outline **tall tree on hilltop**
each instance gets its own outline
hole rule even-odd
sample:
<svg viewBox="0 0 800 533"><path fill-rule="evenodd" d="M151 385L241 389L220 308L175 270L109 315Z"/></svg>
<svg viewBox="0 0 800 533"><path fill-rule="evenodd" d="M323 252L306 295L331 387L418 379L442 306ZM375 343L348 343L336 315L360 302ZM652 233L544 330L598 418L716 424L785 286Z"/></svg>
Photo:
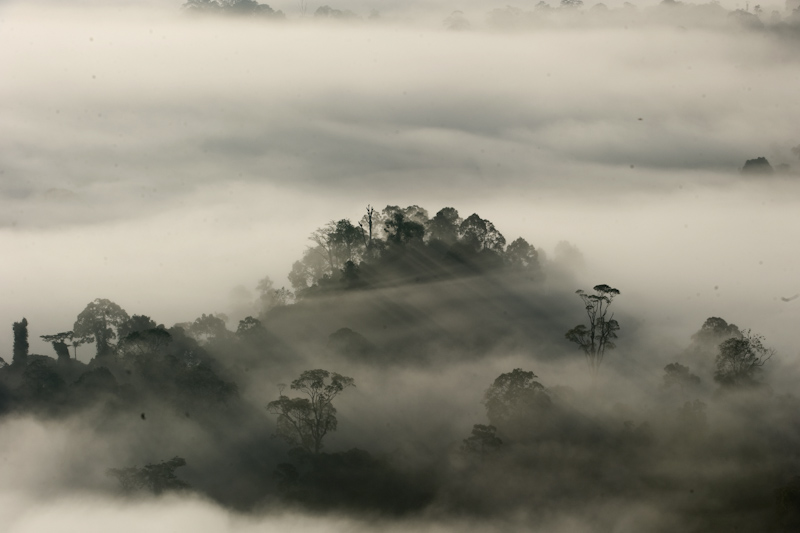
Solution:
<svg viewBox="0 0 800 533"><path fill-rule="evenodd" d="M565 336L569 341L578 344L585 354L587 362L593 375L596 375L604 356L605 350L616 348L613 340L617 338L616 332L620 329L618 322L613 318L613 314L607 318L609 307L615 296L619 295L620 291L605 284L594 286L595 294L589 294L581 290L575 291L584 302L586 314L589 319L589 325L579 325L567 332Z"/></svg>
<svg viewBox="0 0 800 533"><path fill-rule="evenodd" d="M82 343L96 342L96 356L100 358L112 355L115 347L113 340L117 338L117 330L121 325L129 320L127 312L115 303L107 299L97 299L87 305L85 309L79 314L73 327L74 336Z"/></svg>

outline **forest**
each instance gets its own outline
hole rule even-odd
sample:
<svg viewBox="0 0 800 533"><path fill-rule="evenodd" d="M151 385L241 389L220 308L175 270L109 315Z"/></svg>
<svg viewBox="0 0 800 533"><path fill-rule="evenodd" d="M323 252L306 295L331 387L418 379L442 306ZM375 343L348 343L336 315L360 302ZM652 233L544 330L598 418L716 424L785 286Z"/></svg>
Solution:
<svg viewBox="0 0 800 533"><path fill-rule="evenodd" d="M579 251L565 242L551 259L522 237L508 240L491 221L447 206L431 216L422 206L387 206L380 211L368 205L361 218L333 220L310 233L308 247L289 272L290 290L264 278L258 285L257 311L233 324L225 314L203 313L194 321L167 326L144 314L131 314L109 299L93 299L62 332L40 332L23 317L12 325L14 344L0 371L0 410L5 421L29 417L44 421L80 421L91 441L108 443L103 454L93 458L73 487L126 499L194 494L244 514L282 510L376 517L471 517L543 527L566 515L579 516L600 531L613 529L619 508L638 508L649 531L795 531L800 524L800 403L792 391L773 389L765 371L779 355L762 335L714 315L687 333L683 347L662 367L639 345L638 364L656 378L649 380L608 367L637 334L636 317L625 311L625 288L579 280L570 266L581 260ZM53 346L52 354L30 354L29 337L36 334ZM472 401L469 420L452 407ZM566 372L583 375L569 386L559 382Z"/></svg>

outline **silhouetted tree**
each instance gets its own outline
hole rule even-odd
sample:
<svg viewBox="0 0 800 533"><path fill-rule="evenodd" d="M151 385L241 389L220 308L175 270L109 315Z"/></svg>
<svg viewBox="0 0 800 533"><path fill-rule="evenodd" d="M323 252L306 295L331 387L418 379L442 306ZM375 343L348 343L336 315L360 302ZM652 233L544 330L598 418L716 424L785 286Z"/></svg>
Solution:
<svg viewBox="0 0 800 533"><path fill-rule="evenodd" d="M172 338L169 332L162 326L145 330L132 332L119 342L118 350L123 357L131 358L135 359L144 356L148 356L161 354L172 342Z"/></svg>
<svg viewBox="0 0 800 533"><path fill-rule="evenodd" d="M331 242L335 249L337 255L338 264L343 265L349 261L351 262L360 259L364 246L364 238L363 229L359 226L354 226L348 219L342 219L336 223L334 230L331 236Z"/></svg>
<svg viewBox="0 0 800 533"><path fill-rule="evenodd" d="M470 453L476 453L482 456L486 454L497 450L502 444L502 440L496 436L496 427L489 425L475 424L472 429L471 436L463 440L461 450Z"/></svg>
<svg viewBox="0 0 800 533"><path fill-rule="evenodd" d="M227 338L230 332L226 329L224 315L203 314L199 317L185 329L187 334L202 344L207 344L216 340L222 340Z"/></svg>
<svg viewBox="0 0 800 533"><path fill-rule="evenodd" d="M362 229L362 233L364 240L365 247L369 250L373 241L373 230L375 222L375 209L369 204L366 209L366 213L359 223L359 227ZM366 224L368 229L364 230L364 224Z"/></svg>
<svg viewBox="0 0 800 533"><path fill-rule="evenodd" d="M253 334L265 331L261 321L251 316L249 316L244 319L240 320L236 332L237 336L244 338Z"/></svg>
<svg viewBox="0 0 800 533"><path fill-rule="evenodd" d="M462 221L457 210L451 207L445 207L436 213L433 219L431 219L428 225L428 232L430 240L438 240L449 246L453 244L457 241L459 233L459 227Z"/></svg>
<svg viewBox="0 0 800 533"><path fill-rule="evenodd" d="M69 344L66 343L67 339L71 341L73 337L73 332L71 331L50 335L41 335L40 338L46 342L50 342L55 350L59 363L70 362Z"/></svg>
<svg viewBox="0 0 800 533"><path fill-rule="evenodd" d="M124 339L132 333L144 331L152 329L158 326L150 317L143 315L134 315L120 325L117 332L120 339Z"/></svg>
<svg viewBox="0 0 800 533"><path fill-rule="evenodd" d="M336 410L332 404L333 399L345 389L354 385L354 379L324 370L318 369L303 372L300 377L291 383L290 388L305 394L308 398L290 398L282 394L281 388L279 399L269 403L267 407L270 413L278 415L276 434L292 445L301 447L309 452L319 453L323 446L323 439L327 433L335 431L337 427Z"/></svg>
<svg viewBox="0 0 800 533"><path fill-rule="evenodd" d="M719 344L719 352L716 359L716 369L714 375L715 381L726 387L743 386L750 386L759 384L757 378L764 364L775 354L775 350L764 346L763 342L764 338L760 335L752 334L750 330L743 330L741 338L733 337Z"/></svg>
<svg viewBox="0 0 800 533"><path fill-rule="evenodd" d="M588 294L581 290L575 291L584 303L589 323L588 327L584 325L579 325L567 332L565 336L569 341L578 344L585 354L587 362L593 375L597 373L604 356L605 350L615 348L613 340L617 338L616 332L620 329L618 322L611 316L606 318L610 306L615 296L619 295L621 291L604 284L594 286L595 294Z"/></svg>
<svg viewBox="0 0 800 533"><path fill-rule="evenodd" d="M189 0L182 6L185 10L198 13L219 13L228 15L249 16L263 16L277 18L284 18L283 11L276 11L266 4L261 4L253 0Z"/></svg>
<svg viewBox="0 0 800 533"><path fill-rule="evenodd" d="M155 464L148 464L141 468L133 467L128 467L120 469L108 469L106 474L111 477L115 477L119 482L123 491L127 493L145 490L157 495L161 494L166 491L181 490L187 489L189 485L177 477L175 470L186 465L185 459L176 456L172 459Z"/></svg>
<svg viewBox="0 0 800 533"><path fill-rule="evenodd" d="M742 169L742 173L749 174L773 174L774 170L773 168L765 157L759 157L746 161ZM746 14L749 16L754 16L750 14Z"/></svg>
<svg viewBox="0 0 800 533"><path fill-rule="evenodd" d="M490 221L483 219L476 214L472 214L462 222L459 228L459 234L460 240L478 252L486 249L498 252L502 252L505 246L506 242L503 236L494 226Z"/></svg>
<svg viewBox="0 0 800 533"><path fill-rule="evenodd" d="M691 373L689 367L687 367L678 363L673 363L668 365L664 368L665 374L663 377L664 387L667 388L674 386L678 386L682 390L698 386L701 381L699 377Z"/></svg>
<svg viewBox="0 0 800 533"><path fill-rule="evenodd" d="M489 421L496 425L502 425L530 410L550 405L551 401L542 384L534 379L538 377L531 371L527 371L517 368L511 372L502 374L497 377L485 393L483 402L486 408Z"/></svg>
<svg viewBox="0 0 800 533"><path fill-rule="evenodd" d="M96 342L96 356L99 358L112 355L114 347L112 342L117 336L117 328L130 319L128 315L118 304L106 299L97 299L87 305L85 309L79 314L73 327L74 336L82 343Z"/></svg>
<svg viewBox="0 0 800 533"><path fill-rule="evenodd" d="M538 252L524 239L520 237L508 245L505 254L505 258L508 265L514 270L531 273L535 273L539 271L540 266L538 260Z"/></svg>
<svg viewBox="0 0 800 533"><path fill-rule="evenodd" d="M16 368L25 368L27 362L29 346L28 339L28 323L25 317L19 322L14 322L12 327L14 339L13 346L12 366Z"/></svg>
<svg viewBox="0 0 800 533"><path fill-rule="evenodd" d="M395 212L393 216L386 221L384 228L387 234L387 240L392 243L400 245L414 241L421 242L425 233L425 229L422 224L407 219L405 214L401 212Z"/></svg>
<svg viewBox="0 0 800 533"><path fill-rule="evenodd" d="M716 346L723 341L729 338L736 337L741 337L741 333L738 327L734 324L727 323L724 319L717 317L709 317L701 327L702 328L691 337L694 342Z"/></svg>

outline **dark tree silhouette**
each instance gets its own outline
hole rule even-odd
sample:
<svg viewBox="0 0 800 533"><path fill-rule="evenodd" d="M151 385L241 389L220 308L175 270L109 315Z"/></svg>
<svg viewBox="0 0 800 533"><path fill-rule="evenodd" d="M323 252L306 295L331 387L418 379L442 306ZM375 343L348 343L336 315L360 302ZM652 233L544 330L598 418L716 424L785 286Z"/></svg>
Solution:
<svg viewBox="0 0 800 533"><path fill-rule="evenodd" d="M680 364L676 362L668 365L664 368L665 373L663 377L663 384L665 388L676 386L683 390L698 386L701 381L699 377L691 373L689 367Z"/></svg>
<svg viewBox="0 0 800 533"><path fill-rule="evenodd" d="M544 406L550 405L551 401L542 384L534 379L538 377L531 371L527 371L517 368L511 372L502 374L497 377L485 393L483 402L486 407L488 417L491 424L502 425L532 409Z"/></svg>
<svg viewBox="0 0 800 533"><path fill-rule="evenodd" d="M457 242L459 229L462 221L457 210L451 207L445 207L436 213L433 219L431 219L428 225L428 233L431 240L438 240L449 246Z"/></svg>
<svg viewBox="0 0 800 533"><path fill-rule="evenodd" d="M387 240L392 243L400 245L407 244L412 241L421 242L425 233L425 229L423 224L408 219L404 213L400 212L395 212L393 216L386 221L384 228L387 234Z"/></svg>
<svg viewBox="0 0 800 533"><path fill-rule="evenodd" d="M117 329L131 317L117 304L107 299L97 299L87 305L85 309L79 314L73 327L74 337L81 343L96 342L96 357L102 358L113 354L114 346L112 342L117 336Z"/></svg>
<svg viewBox="0 0 800 533"><path fill-rule="evenodd" d="M741 337L741 333L738 327L734 324L727 323L724 319L717 317L709 317L704 323L699 331L692 336L692 340L697 343L706 344L710 343L715 346L724 340L733 337Z"/></svg>
<svg viewBox="0 0 800 533"><path fill-rule="evenodd" d="M359 227L361 228L365 247L368 251L370 249L373 241L373 231L375 220L375 209L369 204L366 209L366 214L359 223ZM365 222L367 225L367 230L364 229Z"/></svg>
<svg viewBox="0 0 800 533"><path fill-rule="evenodd" d="M495 451L502 445L502 440L496 436L496 427L491 425L475 424L472 429L471 436L463 440L461 450L466 452L479 454L481 457L489 453Z"/></svg>
<svg viewBox="0 0 800 533"><path fill-rule="evenodd" d="M261 322L261 321L251 316L249 316L239 322L236 333L237 336L244 338L266 331Z"/></svg>
<svg viewBox="0 0 800 533"><path fill-rule="evenodd" d="M462 242L471 247L474 251L479 252L486 249L501 253L505 247L506 241L502 234L498 231L490 221L483 219L476 214L472 214L459 225L459 235Z"/></svg>
<svg viewBox="0 0 800 533"><path fill-rule="evenodd" d="M766 175L775 173L773 168L765 157L758 157L746 161L742 169L742 173L747 174Z"/></svg>
<svg viewBox="0 0 800 533"><path fill-rule="evenodd" d="M224 315L203 314L192 323L185 326L185 330L188 335L195 339L198 343L207 344L217 340L222 340L227 338L230 333L227 329L225 324Z"/></svg>
<svg viewBox="0 0 800 533"><path fill-rule="evenodd" d="M290 398L282 394L281 388L279 399L269 403L267 408L270 413L278 415L276 431L278 435L291 445L298 446L309 452L319 453L323 446L323 438L330 432L335 431L337 427L336 410L332 404L333 399L345 389L354 385L354 379L324 370L318 369L303 372L300 377L291 383L290 388L305 394L308 398Z"/></svg>
<svg viewBox="0 0 800 533"><path fill-rule="evenodd" d="M152 329L158 326L150 317L143 315L134 315L118 327L118 335L119 339L124 339L132 333L144 331Z"/></svg>
<svg viewBox="0 0 800 533"><path fill-rule="evenodd" d="M19 322L14 322L12 328L14 337L12 363L12 366L16 368L25 368L27 362L29 346L28 339L28 323L25 317Z"/></svg>
<svg viewBox="0 0 800 533"><path fill-rule="evenodd" d="M530 273L538 273L540 266L538 260L538 252L524 239L520 237L508 245L505 256L507 264L514 270Z"/></svg>
<svg viewBox="0 0 800 533"><path fill-rule="evenodd" d="M754 334L749 330L744 330L741 337L730 338L719 345L719 352L715 361L716 367L714 378L722 387L732 387L751 386L759 384L758 375L766 362L775 354L775 350L764 346L764 336Z"/></svg>
<svg viewBox="0 0 800 533"><path fill-rule="evenodd" d="M70 360L69 348L70 344L67 344L67 340L72 341L73 337L73 331L69 331L67 332L63 332L51 335L41 335L40 338L46 342L50 342L52 345L57 355L58 360L60 363L69 362Z"/></svg>
<svg viewBox="0 0 800 533"><path fill-rule="evenodd" d="M109 477L114 477L118 480L123 491L127 493L145 490L157 495L161 494L166 491L170 491L187 489L189 485L177 477L175 470L186 465L185 459L176 456L172 459L155 464L148 464L141 468L133 467L127 467L119 469L108 469L106 473Z"/></svg>
<svg viewBox="0 0 800 533"><path fill-rule="evenodd" d="M575 291L584 302L586 312L589 319L589 325L579 325L567 332L565 336L569 341L578 344L585 354L587 362L593 375L597 373L603 359L605 350L615 348L613 340L617 338L616 332L620 329L618 322L613 318L613 314L607 318L608 310L615 296L619 295L621 291L604 284L594 286L595 294L588 294L581 290Z"/></svg>

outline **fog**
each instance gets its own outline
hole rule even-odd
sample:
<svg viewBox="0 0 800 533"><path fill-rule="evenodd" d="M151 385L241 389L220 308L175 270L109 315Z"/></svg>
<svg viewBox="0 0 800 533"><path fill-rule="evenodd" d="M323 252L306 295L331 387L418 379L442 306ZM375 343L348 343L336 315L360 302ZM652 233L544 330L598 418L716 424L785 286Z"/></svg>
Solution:
<svg viewBox="0 0 800 533"><path fill-rule="evenodd" d="M6 468L0 496L0 517L14 533L54 526L65 531L194 529L233 532L278 528L291 531L342 530L494 531L522 525L544 531L651 531L731 525L760 530L760 514L747 508L721 522L714 513L734 501L736 470L759 489L758 503L799 473L796 452L779 455L797 441L796 400L779 398L796 390L800 352L794 332L799 316L800 177L799 20L781 1L754 7L733 1L705 5L607 2L608 8L550 9L482 2L390 2L330 4L359 16L348 20L314 18L318 4L270 3L285 19L192 15L177 2L1 2L0 7L0 234L1 358L12 363L13 323L27 318L31 354L53 355L53 347L38 336L70 330L86 304L100 297L167 327L224 312L230 332L247 315L260 316L268 333L260 349L243 341L201 345L222 381L237 383L239 403L222 410L169 406L148 393L129 405L49 413L10 407L0 423L0 451ZM422 206L432 216L444 206L491 221L509 243L521 236L537 250L543 273L534 284L502 273L384 286L344 294L302 298L283 309L259 310L257 283L265 277L291 290L290 270L312 245L308 235L332 220L360 221L367 206ZM311 368L326 368L356 379L336 401L340 428L326 437L326 453L358 448L395 462L410 500L428 502L383 523L380 510L330 506L312 510L278 498L274 470L288 455L265 405L279 396L278 387ZM456 452L473 425L487 423L484 393L498 375L516 368L529 369L560 403L562 426L545 416L543 434L570 433L569 446L525 448L526 436L502 434L509 452L495 466L471 465ZM771 397L750 399L772 415L757 414L743 399L722 400L712 375L714 349L691 338L711 316L760 334L776 353L762 369ZM602 283L621 290L613 309L622 327L596 378L591 379L579 350L563 336L584 317L576 291ZM581 439L602 433L602 443L625 441L646 421L661 447L646 466L630 451L630 470L595 492L577 472L593 471ZM105 470L162 461L176 455L188 461L178 474L196 491L126 499ZM676 409L697 397L705 402L712 437L732 439L718 461L706 463L697 440L681 448L669 438ZM698 393L662 388L663 367L678 360L703 380ZM330 335L346 327L363 337L369 358L331 348ZM683 474L710 483L701 506L670 490ZM746 161L765 156L776 171L770 175L741 172ZM549 490L526 487L518 474L533 464ZM668 481L636 491L630 472ZM740 450L768 448L781 458L750 460ZM96 347L88 343L76 352L79 362L92 362ZM599 450L595 464L616 465L613 452ZM526 497L538 506L515 505Z"/></svg>

